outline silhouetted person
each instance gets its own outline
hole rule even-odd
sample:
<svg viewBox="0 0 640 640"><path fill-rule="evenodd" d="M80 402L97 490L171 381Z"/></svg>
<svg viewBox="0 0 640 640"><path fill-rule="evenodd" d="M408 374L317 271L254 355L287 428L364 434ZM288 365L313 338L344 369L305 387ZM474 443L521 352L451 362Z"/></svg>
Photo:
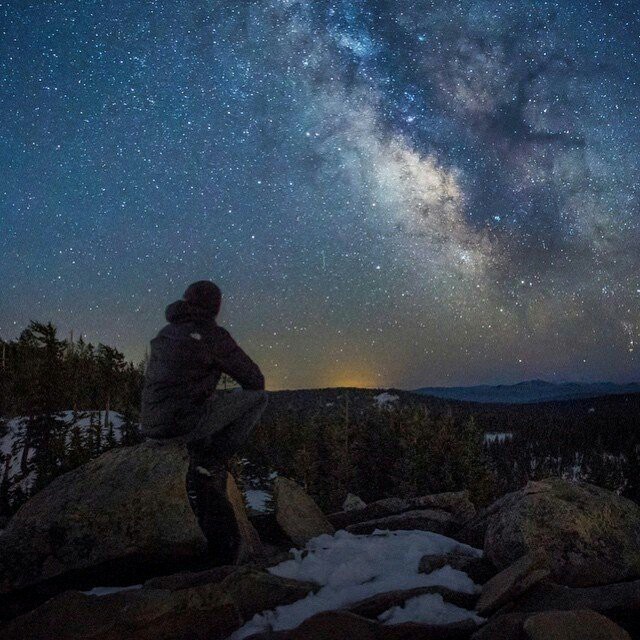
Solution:
<svg viewBox="0 0 640 640"><path fill-rule="evenodd" d="M267 403L263 376L259 368L236 343L229 333L215 322L222 302L220 289L211 281L198 281L189 286L181 299L169 305L166 310L167 324L151 342L151 349L142 396L142 434L154 440L179 440L187 443L191 459L189 479L190 494L196 494L195 509L202 527L212 544L212 532L220 529L220 520L230 519L229 506L212 493L223 494L226 480L226 463L250 436ZM241 384L242 389L227 392L215 390L223 372Z"/></svg>

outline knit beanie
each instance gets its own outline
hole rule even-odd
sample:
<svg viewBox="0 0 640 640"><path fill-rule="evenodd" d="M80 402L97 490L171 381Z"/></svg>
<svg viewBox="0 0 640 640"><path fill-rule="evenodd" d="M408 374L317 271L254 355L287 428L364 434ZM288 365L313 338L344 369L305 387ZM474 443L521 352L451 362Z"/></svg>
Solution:
<svg viewBox="0 0 640 640"><path fill-rule="evenodd" d="M192 283L186 290L182 298L192 305L210 312L214 315L218 314L221 304L221 292L218 286L212 282L203 280Z"/></svg>

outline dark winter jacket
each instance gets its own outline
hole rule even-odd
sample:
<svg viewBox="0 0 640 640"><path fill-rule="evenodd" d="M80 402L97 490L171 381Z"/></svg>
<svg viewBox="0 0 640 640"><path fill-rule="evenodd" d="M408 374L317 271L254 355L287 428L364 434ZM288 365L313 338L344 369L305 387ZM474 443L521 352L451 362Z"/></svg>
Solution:
<svg viewBox="0 0 640 640"><path fill-rule="evenodd" d="M149 437L184 435L186 425L194 426L203 411L206 399L214 393L222 373L229 375L239 383L243 389L264 390L264 378L259 368L237 344L228 332L217 324L211 312L184 300L178 300L167 307L166 316L168 323L151 342L151 349L142 397L142 432Z"/></svg>

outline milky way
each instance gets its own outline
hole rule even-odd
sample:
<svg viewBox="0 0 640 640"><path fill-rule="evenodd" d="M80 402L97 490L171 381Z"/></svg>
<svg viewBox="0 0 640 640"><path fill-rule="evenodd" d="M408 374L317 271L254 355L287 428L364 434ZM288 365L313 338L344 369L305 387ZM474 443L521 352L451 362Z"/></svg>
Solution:
<svg viewBox="0 0 640 640"><path fill-rule="evenodd" d="M0 2L0 275L0 337L13 338L30 319L53 320L64 335L71 330L116 346L137 359L163 320L163 310L194 278L218 281L226 296L220 320L263 366L270 388L329 385L414 386L516 381L529 378L627 380L640 378L640 71L640 10L635 2L461 2L394 0L83 2Z"/></svg>

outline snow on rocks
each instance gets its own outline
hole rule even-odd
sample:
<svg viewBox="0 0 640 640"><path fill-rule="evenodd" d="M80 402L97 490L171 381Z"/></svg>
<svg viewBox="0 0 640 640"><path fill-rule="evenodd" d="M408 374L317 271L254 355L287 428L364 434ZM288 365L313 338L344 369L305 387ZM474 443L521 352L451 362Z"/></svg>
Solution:
<svg viewBox="0 0 640 640"><path fill-rule="evenodd" d="M121 592L135 590L140 589L144 586L141 584L136 584L128 586L120 587L122 586L104 587L94 587L87 591L82 591L83 595L93 596L97 596L99 597Z"/></svg>
<svg viewBox="0 0 640 640"><path fill-rule="evenodd" d="M332 536L325 534L310 540L304 551L294 551L294 558L269 569L272 574L301 581L315 582L321 586L319 591L291 604L258 614L231 637L237 640L268 629L278 630L294 628L316 613L344 608L374 595L392 591L439 585L464 593L476 593L477 587L466 574L447 566L428 574L418 572L419 563L423 555L463 550L474 556L479 556L481 552L444 536L424 531L377 532L367 536L358 536L340 530ZM436 600L419 597L409 608L421 621L448 622L477 618L476 613ZM407 613L389 613L389 620L395 616L411 616ZM433 614L429 614L429 603L436 603Z"/></svg>
<svg viewBox="0 0 640 640"><path fill-rule="evenodd" d="M416 622L434 624L448 624L470 619L479 624L485 620L479 616L445 601L440 594L425 594L408 600L401 606L396 606L381 614L378 619L388 625L409 622Z"/></svg>
<svg viewBox="0 0 640 640"><path fill-rule="evenodd" d="M366 507L366 503L358 496L352 493L348 493L343 503L342 507L344 511L349 511L361 509Z"/></svg>
<svg viewBox="0 0 640 640"><path fill-rule="evenodd" d="M271 493L262 489L246 489L244 492L245 499L247 504L247 508L253 513L267 513L269 510L269 502L271 501L272 497Z"/></svg>

